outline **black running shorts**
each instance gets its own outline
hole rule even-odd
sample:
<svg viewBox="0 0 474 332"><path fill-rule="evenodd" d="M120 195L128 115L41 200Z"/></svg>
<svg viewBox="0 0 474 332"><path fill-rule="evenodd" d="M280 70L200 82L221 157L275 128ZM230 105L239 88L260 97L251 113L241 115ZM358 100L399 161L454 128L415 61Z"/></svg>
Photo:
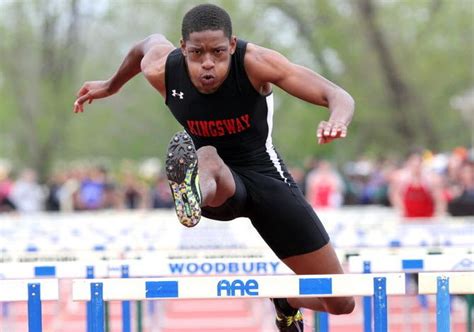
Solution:
<svg viewBox="0 0 474 332"><path fill-rule="evenodd" d="M223 220L230 220L240 217L248 217L261 236L280 259L311 252L321 248L329 242L329 237L322 224L312 207L308 204L299 188L294 184L290 185L281 180L250 170L239 168L231 168L236 185L236 193L221 206L214 208L205 206L202 210L202 215L210 219Z"/></svg>

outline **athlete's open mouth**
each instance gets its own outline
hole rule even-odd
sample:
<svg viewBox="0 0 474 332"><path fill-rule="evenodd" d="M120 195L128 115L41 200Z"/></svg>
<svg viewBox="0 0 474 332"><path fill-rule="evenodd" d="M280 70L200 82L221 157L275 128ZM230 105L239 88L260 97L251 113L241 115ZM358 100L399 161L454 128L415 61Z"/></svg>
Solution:
<svg viewBox="0 0 474 332"><path fill-rule="evenodd" d="M210 74L206 74L201 76L201 79L200 79L203 85L212 85L215 81L215 76Z"/></svg>

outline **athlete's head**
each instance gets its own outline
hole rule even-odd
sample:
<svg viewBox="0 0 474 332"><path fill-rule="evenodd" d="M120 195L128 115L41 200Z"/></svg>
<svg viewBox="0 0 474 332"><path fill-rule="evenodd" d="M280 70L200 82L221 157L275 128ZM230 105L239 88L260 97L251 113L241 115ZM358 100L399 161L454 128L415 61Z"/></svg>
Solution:
<svg viewBox="0 0 474 332"><path fill-rule="evenodd" d="M216 31L217 30L222 30L227 38L231 39L232 33L232 25L230 16L225 10L215 5L209 4L201 4L188 11L183 18L182 25L182 37L185 41L189 40L190 34L193 32L200 32L208 30Z"/></svg>
<svg viewBox="0 0 474 332"><path fill-rule="evenodd" d="M236 39L232 34L232 25L230 17L226 11L217 6L209 4L204 4L195 7L188 11L183 18L181 48L186 60L190 77L193 83L200 92L205 93L211 93L215 92L225 79L228 73L232 54L234 53L236 45Z"/></svg>

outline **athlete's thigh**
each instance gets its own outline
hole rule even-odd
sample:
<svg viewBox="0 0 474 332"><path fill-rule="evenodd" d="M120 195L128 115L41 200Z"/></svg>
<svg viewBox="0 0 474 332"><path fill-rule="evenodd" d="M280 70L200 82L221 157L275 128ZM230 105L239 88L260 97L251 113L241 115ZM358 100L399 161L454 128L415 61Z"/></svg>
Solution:
<svg viewBox="0 0 474 332"><path fill-rule="evenodd" d="M307 274L315 275L334 274L340 274L344 273L340 263L332 245L329 243L321 248L305 254L297 255L286 258L282 261L298 275ZM324 304L324 310L334 314L347 314L353 311L355 304L353 297L345 296L347 297L325 297L316 299L308 298L296 298L288 299L291 305L298 307L314 308L315 303L322 301Z"/></svg>
<svg viewBox="0 0 474 332"><path fill-rule="evenodd" d="M235 181L231 171L219 155L213 146L203 146L197 150L199 165L199 173L201 190L203 194L209 194L205 197L206 205L216 207L221 205L234 195L235 191Z"/></svg>
<svg viewBox="0 0 474 332"><path fill-rule="evenodd" d="M331 243L328 243L321 248L308 253L293 256L282 259L285 264L297 274L339 274L344 273L336 253Z"/></svg>
<svg viewBox="0 0 474 332"><path fill-rule="evenodd" d="M251 219L254 226L262 237L279 258L283 259L293 256L310 253L324 247L329 241L329 237L317 215L312 208L307 202L299 189L293 184L289 184L278 179L261 176L256 179L251 188L251 194L254 205L254 214Z"/></svg>
<svg viewBox="0 0 474 332"><path fill-rule="evenodd" d="M233 195L229 198L221 205L217 207L211 207L207 206L202 208L202 215L206 217L211 219L225 221L232 220L239 217L248 217L249 213L248 200L248 195L246 187L240 175L236 172L229 168L230 173L235 185L235 189Z"/></svg>

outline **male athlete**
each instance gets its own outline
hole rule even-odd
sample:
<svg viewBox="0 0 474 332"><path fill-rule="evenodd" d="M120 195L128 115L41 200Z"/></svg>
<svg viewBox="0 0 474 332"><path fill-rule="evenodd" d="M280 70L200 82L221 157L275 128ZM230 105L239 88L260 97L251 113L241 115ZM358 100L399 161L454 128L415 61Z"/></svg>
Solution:
<svg viewBox="0 0 474 332"><path fill-rule="evenodd" d="M177 215L181 223L189 227L196 225L202 215L216 220L228 220L240 217L247 217L276 255L297 274L338 274L343 272L327 233L314 211L305 200L272 144L273 84L296 97L313 104L328 107L330 114L329 119L320 123L317 130L318 143L323 144L345 136L354 111L354 101L347 92L307 68L294 64L275 51L238 39L232 35L231 18L221 7L206 4L195 7L185 14L182 24L182 39L178 49L161 34L152 35L132 47L117 71L109 80L86 82L79 91L73 112L83 112L83 103L115 94L131 78L142 72L151 85L163 96L168 107L186 131L175 134L169 145L166 163L167 176L173 193ZM337 314L346 314L353 311L354 301L352 297L334 298L301 298L273 299L277 314L276 323L280 331L303 331L303 324L300 307Z"/></svg>

